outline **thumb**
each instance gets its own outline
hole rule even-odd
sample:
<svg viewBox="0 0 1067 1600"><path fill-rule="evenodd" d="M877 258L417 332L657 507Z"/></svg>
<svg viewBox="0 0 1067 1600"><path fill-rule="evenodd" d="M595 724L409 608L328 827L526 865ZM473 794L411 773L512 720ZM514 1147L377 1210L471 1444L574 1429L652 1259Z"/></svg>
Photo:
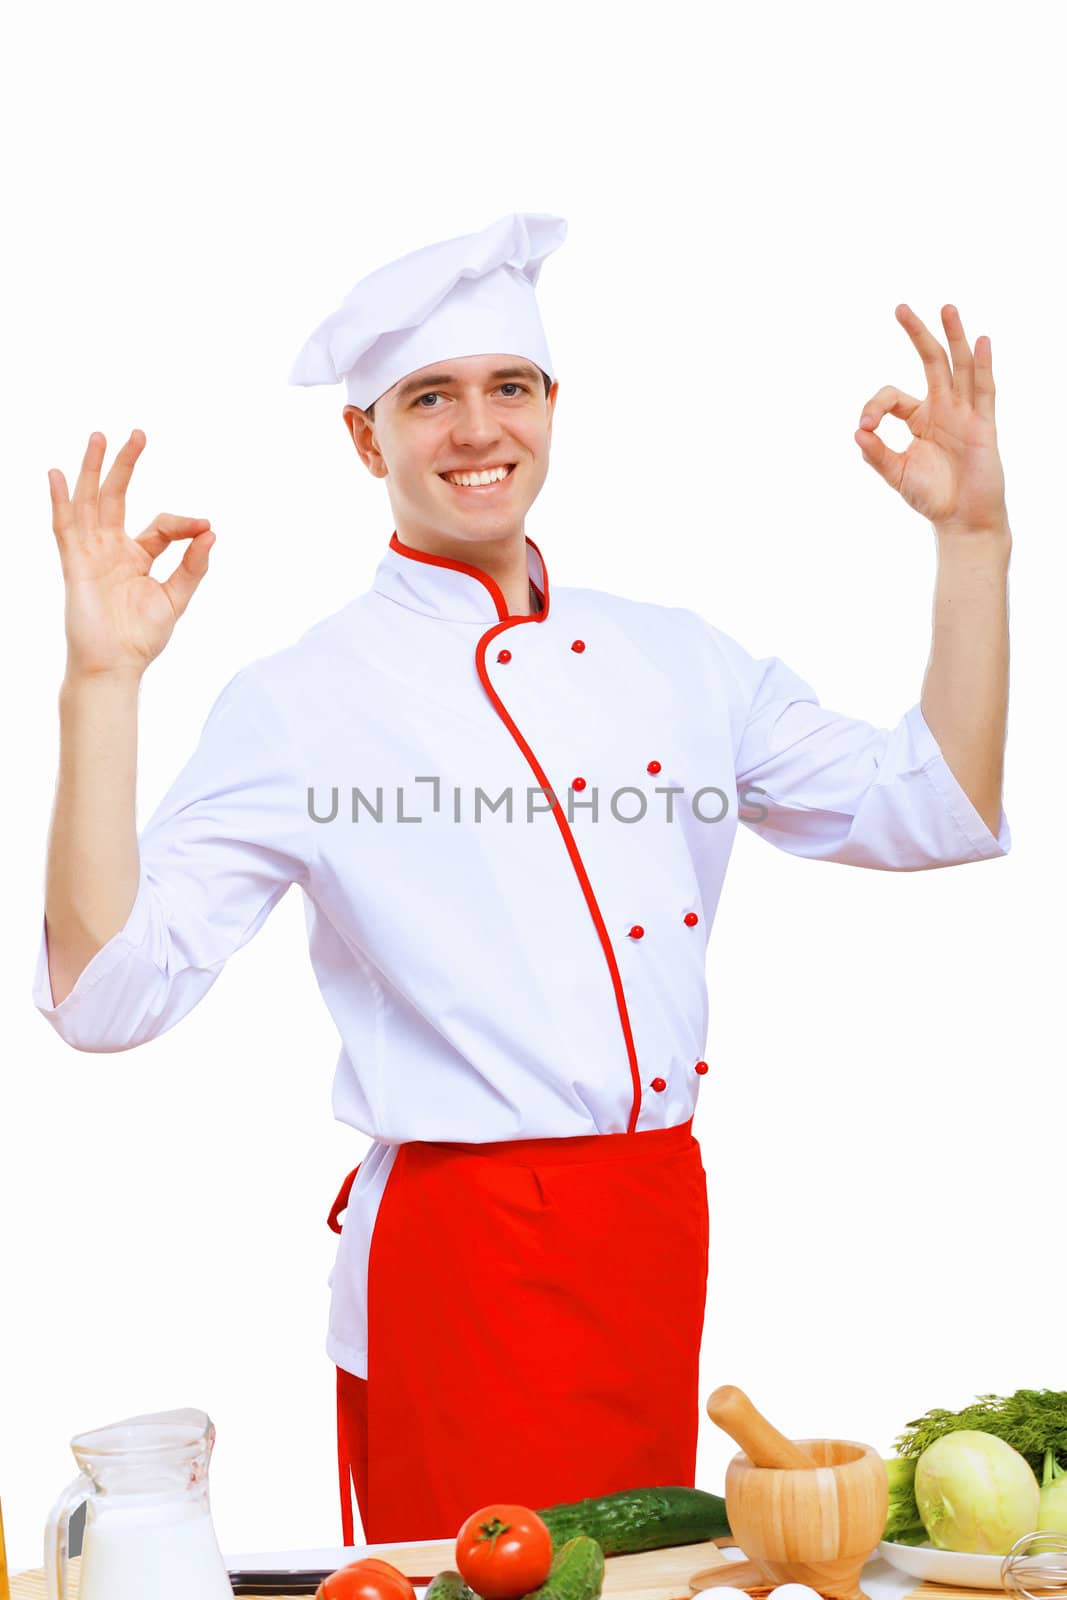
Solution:
<svg viewBox="0 0 1067 1600"><path fill-rule="evenodd" d="M180 617L187 607L192 596L208 569L208 557L216 537L214 530L208 530L192 538L181 561L162 586L169 596L176 615Z"/></svg>
<svg viewBox="0 0 1067 1600"><path fill-rule="evenodd" d="M894 488L898 488L903 476L904 455L891 450L873 430L861 428L854 433L854 439L860 447L865 461L886 481Z"/></svg>

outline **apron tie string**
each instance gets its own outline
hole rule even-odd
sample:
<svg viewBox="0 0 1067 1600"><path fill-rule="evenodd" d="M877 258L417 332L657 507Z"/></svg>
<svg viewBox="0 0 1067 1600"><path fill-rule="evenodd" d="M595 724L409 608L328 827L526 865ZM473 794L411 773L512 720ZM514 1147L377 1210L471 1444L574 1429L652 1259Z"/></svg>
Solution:
<svg viewBox="0 0 1067 1600"><path fill-rule="evenodd" d="M359 1169L359 1165L347 1175L343 1182L327 1218L328 1226L336 1233L341 1234L342 1226L339 1220L340 1213L346 1209L348 1202L353 1182Z"/></svg>
<svg viewBox="0 0 1067 1600"><path fill-rule="evenodd" d="M337 1367L337 1427L339 1483L342 1519L342 1545L346 1547L354 1545L354 1518L352 1502L352 1467L344 1421L341 1388L342 1384L341 1369Z"/></svg>
<svg viewBox="0 0 1067 1600"><path fill-rule="evenodd" d="M344 1426L341 1389L342 1385L341 1369L337 1367L337 1429L338 1467L342 1520L342 1544L347 1547L354 1544L354 1518L352 1502L352 1470L349 1444ZM334 1232L341 1234L340 1214L346 1209L354 1180L359 1169L358 1165L345 1178L334 1201L327 1219L328 1225Z"/></svg>

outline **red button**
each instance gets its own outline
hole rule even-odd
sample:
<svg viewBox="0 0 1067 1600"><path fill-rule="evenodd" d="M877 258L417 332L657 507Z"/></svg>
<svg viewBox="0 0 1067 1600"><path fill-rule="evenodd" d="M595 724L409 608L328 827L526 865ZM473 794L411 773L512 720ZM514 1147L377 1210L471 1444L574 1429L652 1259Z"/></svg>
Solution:
<svg viewBox="0 0 1067 1600"><path fill-rule="evenodd" d="M647 770L652 775L658 774L661 770L661 762L654 760L648 763Z"/></svg>
<svg viewBox="0 0 1067 1600"><path fill-rule="evenodd" d="M583 790L586 786L586 780L581 776L573 778L572 783L572 788L579 791Z"/></svg>
<svg viewBox="0 0 1067 1600"><path fill-rule="evenodd" d="M497 661L503 663L507 663L511 658L511 651L503 647L498 653Z"/></svg>
<svg viewBox="0 0 1067 1600"><path fill-rule="evenodd" d="M661 1092L665 1090L667 1086L666 1081L661 1077L656 1077L651 1084L652 1089L658 1092Z"/></svg>
<svg viewBox="0 0 1067 1600"><path fill-rule="evenodd" d="M700 1060L695 1065L695 1069L698 1074L703 1075L707 1073L709 1069L708 1063L704 1060Z"/></svg>
<svg viewBox="0 0 1067 1600"><path fill-rule="evenodd" d="M697 925L699 921L699 916L694 912L690 912L685 915L684 919L685 925L692 927Z"/></svg>
<svg viewBox="0 0 1067 1600"><path fill-rule="evenodd" d="M573 642L571 647L574 652L580 653L584 651L586 647L584 641L578 639Z"/></svg>
<svg viewBox="0 0 1067 1600"><path fill-rule="evenodd" d="M644 935L644 928L640 925L634 924L629 931L629 936L634 939L641 939Z"/></svg>

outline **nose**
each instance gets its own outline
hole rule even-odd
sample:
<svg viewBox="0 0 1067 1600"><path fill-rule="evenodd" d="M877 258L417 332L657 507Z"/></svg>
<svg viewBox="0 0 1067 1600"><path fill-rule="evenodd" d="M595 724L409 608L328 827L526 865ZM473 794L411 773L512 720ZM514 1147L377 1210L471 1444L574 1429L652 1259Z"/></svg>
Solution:
<svg viewBox="0 0 1067 1600"><path fill-rule="evenodd" d="M452 429L453 438L459 443L464 443L480 449L493 442L501 436L500 424L485 396L477 394L465 398L456 404Z"/></svg>

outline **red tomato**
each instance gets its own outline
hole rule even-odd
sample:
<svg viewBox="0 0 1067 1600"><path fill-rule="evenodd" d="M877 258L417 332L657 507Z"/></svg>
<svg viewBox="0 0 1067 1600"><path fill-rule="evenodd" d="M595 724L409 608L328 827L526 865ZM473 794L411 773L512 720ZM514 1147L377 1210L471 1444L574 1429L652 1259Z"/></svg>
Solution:
<svg viewBox="0 0 1067 1600"><path fill-rule="evenodd" d="M518 1600L540 1586L548 1576L553 1554L552 1539L548 1528L537 1512L527 1507L513 1504L491 1504L473 1513L462 1525L456 1541L456 1565L465 1582L484 1600Z"/></svg>
<svg viewBox="0 0 1067 1600"><path fill-rule="evenodd" d="M415 1590L409 1579L391 1564L376 1558L366 1558L354 1562L336 1571L323 1580L316 1591L315 1600L416 1600Z"/></svg>

